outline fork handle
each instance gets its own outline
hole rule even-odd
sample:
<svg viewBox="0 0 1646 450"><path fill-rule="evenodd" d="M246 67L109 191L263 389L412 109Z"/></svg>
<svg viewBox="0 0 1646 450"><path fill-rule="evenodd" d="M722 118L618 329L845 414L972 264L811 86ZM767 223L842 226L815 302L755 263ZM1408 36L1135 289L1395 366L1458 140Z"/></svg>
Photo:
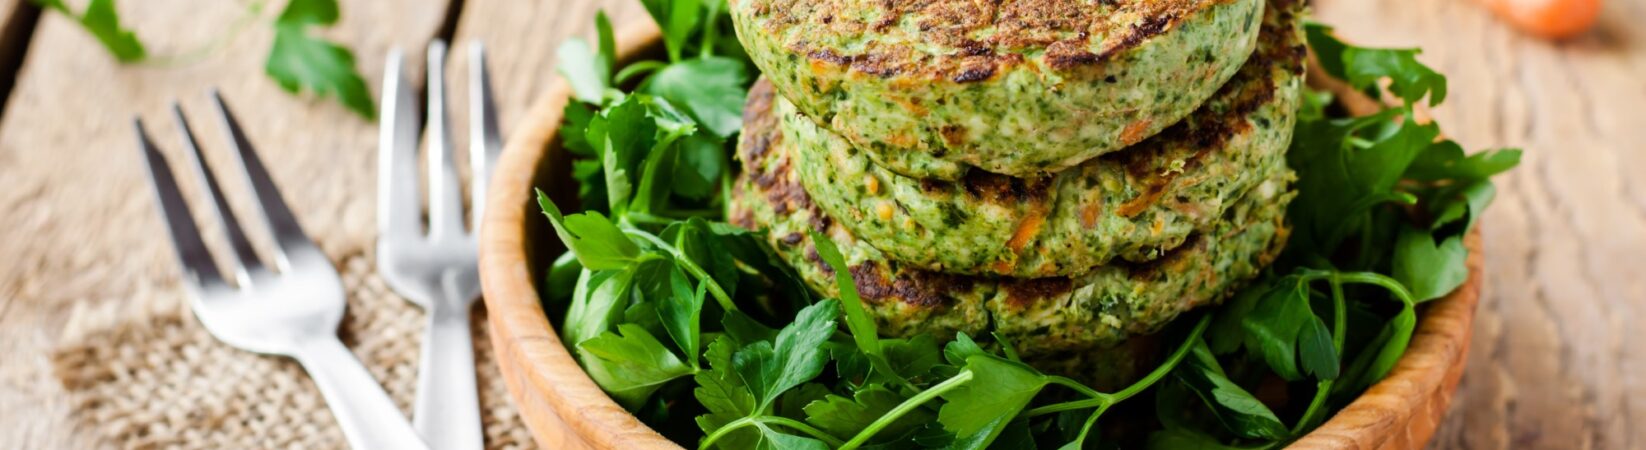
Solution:
<svg viewBox="0 0 1646 450"><path fill-rule="evenodd" d="M334 335L304 342L293 355L309 374L319 389L338 422L351 448L359 450L368 449L427 449L403 414L365 367Z"/></svg>
<svg viewBox="0 0 1646 450"><path fill-rule="evenodd" d="M427 309L428 320L422 343L417 392L413 419L414 427L433 448L457 450L480 450L484 444L476 383L476 368L469 322L470 314L470 302L436 302L434 306Z"/></svg>

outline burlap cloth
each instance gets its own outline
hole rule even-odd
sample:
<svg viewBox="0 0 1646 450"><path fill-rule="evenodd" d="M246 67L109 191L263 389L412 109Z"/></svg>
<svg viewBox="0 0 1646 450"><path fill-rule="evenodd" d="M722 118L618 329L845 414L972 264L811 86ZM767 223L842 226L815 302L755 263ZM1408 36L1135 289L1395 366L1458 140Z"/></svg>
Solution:
<svg viewBox="0 0 1646 450"><path fill-rule="evenodd" d="M258 355L234 348L215 340L187 310L181 298L171 304L157 305L147 312L132 315L131 308L76 312L53 359L57 378L74 399L75 415L107 445L119 448L179 448L230 449L295 448L308 449L347 448L343 436L318 390L297 364L288 358ZM409 418L414 394L424 312L391 292L375 274L369 257L356 253L337 262L350 303L339 334ZM507 394L484 331L484 309L477 307L472 329L476 345L478 379L487 449L536 448Z"/></svg>

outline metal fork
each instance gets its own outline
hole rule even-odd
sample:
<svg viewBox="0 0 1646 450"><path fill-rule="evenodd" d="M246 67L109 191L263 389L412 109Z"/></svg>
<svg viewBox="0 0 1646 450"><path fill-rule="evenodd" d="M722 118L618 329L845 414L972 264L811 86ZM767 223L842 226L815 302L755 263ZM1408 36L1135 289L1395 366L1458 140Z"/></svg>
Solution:
<svg viewBox="0 0 1646 450"><path fill-rule="evenodd" d="M224 197L196 142L181 108L174 104L173 111L197 173L227 236L235 262L231 262L233 285L222 276L203 240L166 161L152 141L139 118L134 125L156 193L158 206L167 224L183 272L193 312L209 332L226 343L249 351L292 357L309 373L330 407L352 448L416 449L427 448L371 374L338 339L336 333L347 304L338 273L317 246L306 236L276 189L258 156L220 96L214 90L211 94L245 180L258 200L257 208L276 244L266 264L259 258Z"/></svg>
<svg viewBox="0 0 1646 450"><path fill-rule="evenodd" d="M422 345L417 396L413 418L414 426L434 448L459 450L478 449L483 445L469 323L471 305L479 296L477 236L490 169L501 147L482 46L477 43L470 47L470 154L472 174L472 225L464 230L461 193L445 112L444 68L446 44L436 39L427 49L427 88L429 180L428 227L424 231L417 175L419 121L414 90L408 83L399 49L390 52L386 65L382 105L377 256L378 271L389 287L426 311L428 319Z"/></svg>

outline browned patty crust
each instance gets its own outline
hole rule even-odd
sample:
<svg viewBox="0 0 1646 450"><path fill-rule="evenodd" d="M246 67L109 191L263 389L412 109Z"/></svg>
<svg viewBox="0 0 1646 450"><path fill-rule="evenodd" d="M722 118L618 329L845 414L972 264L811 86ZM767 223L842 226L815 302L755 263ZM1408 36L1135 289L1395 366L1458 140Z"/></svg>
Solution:
<svg viewBox="0 0 1646 450"><path fill-rule="evenodd" d="M973 167L1014 176L1033 176L1053 172L1139 141L1178 121L1232 76L1252 50L1264 0L983 0L730 0L740 40L756 64L801 111L871 154L878 163L908 176L954 180Z"/></svg>

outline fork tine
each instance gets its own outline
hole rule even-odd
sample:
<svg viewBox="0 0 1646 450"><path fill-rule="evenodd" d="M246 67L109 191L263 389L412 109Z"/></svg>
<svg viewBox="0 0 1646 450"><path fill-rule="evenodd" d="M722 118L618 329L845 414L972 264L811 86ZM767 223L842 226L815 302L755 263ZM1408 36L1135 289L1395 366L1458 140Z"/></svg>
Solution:
<svg viewBox="0 0 1646 450"><path fill-rule="evenodd" d="M431 238L451 234L461 234L463 227L461 201L461 189L452 153L446 116L444 67L445 63L446 45L442 40L434 40L428 47L426 82L428 96L427 100L429 173L429 234Z"/></svg>
<svg viewBox="0 0 1646 450"><path fill-rule="evenodd" d="M398 48L391 50L386 63L381 108L384 114L380 124L378 204L378 229L380 237L419 236L422 232L421 213L422 205L418 187L417 147L419 136L419 112L414 90L409 85L405 72L402 51Z"/></svg>
<svg viewBox="0 0 1646 450"><path fill-rule="evenodd" d="M140 148L150 175L151 183L155 190L157 204L169 230L180 266L186 277L200 286L225 284L205 244L188 208L181 195L176 180L164 158L157 150L140 119L134 119L134 126Z"/></svg>
<svg viewBox="0 0 1646 450"><path fill-rule="evenodd" d="M313 242L305 234L281 196L262 162L237 121L219 93L214 88L210 94L218 110L223 129L229 134L229 139L246 181L250 185L255 196L258 200L257 205L278 245L274 253L275 266L283 271L289 269L287 253L296 249L314 246Z"/></svg>
<svg viewBox="0 0 1646 450"><path fill-rule="evenodd" d="M192 129L178 103L173 103L172 108L175 120L182 136L181 141L192 157L196 174L202 182L207 194L212 198L211 209L215 211L230 242L232 252L241 264L234 271L235 278L240 286L244 287L249 281L249 272L259 270L262 265L232 210L227 203L223 193L213 173L208 166L193 134Z"/></svg>
<svg viewBox="0 0 1646 450"><path fill-rule="evenodd" d="M472 222L471 229L478 230L483 217L487 189L493 167L502 145L488 68L486 62L484 44L475 41L470 47L470 56L469 97L470 101L469 120L471 170L472 174L471 195Z"/></svg>

